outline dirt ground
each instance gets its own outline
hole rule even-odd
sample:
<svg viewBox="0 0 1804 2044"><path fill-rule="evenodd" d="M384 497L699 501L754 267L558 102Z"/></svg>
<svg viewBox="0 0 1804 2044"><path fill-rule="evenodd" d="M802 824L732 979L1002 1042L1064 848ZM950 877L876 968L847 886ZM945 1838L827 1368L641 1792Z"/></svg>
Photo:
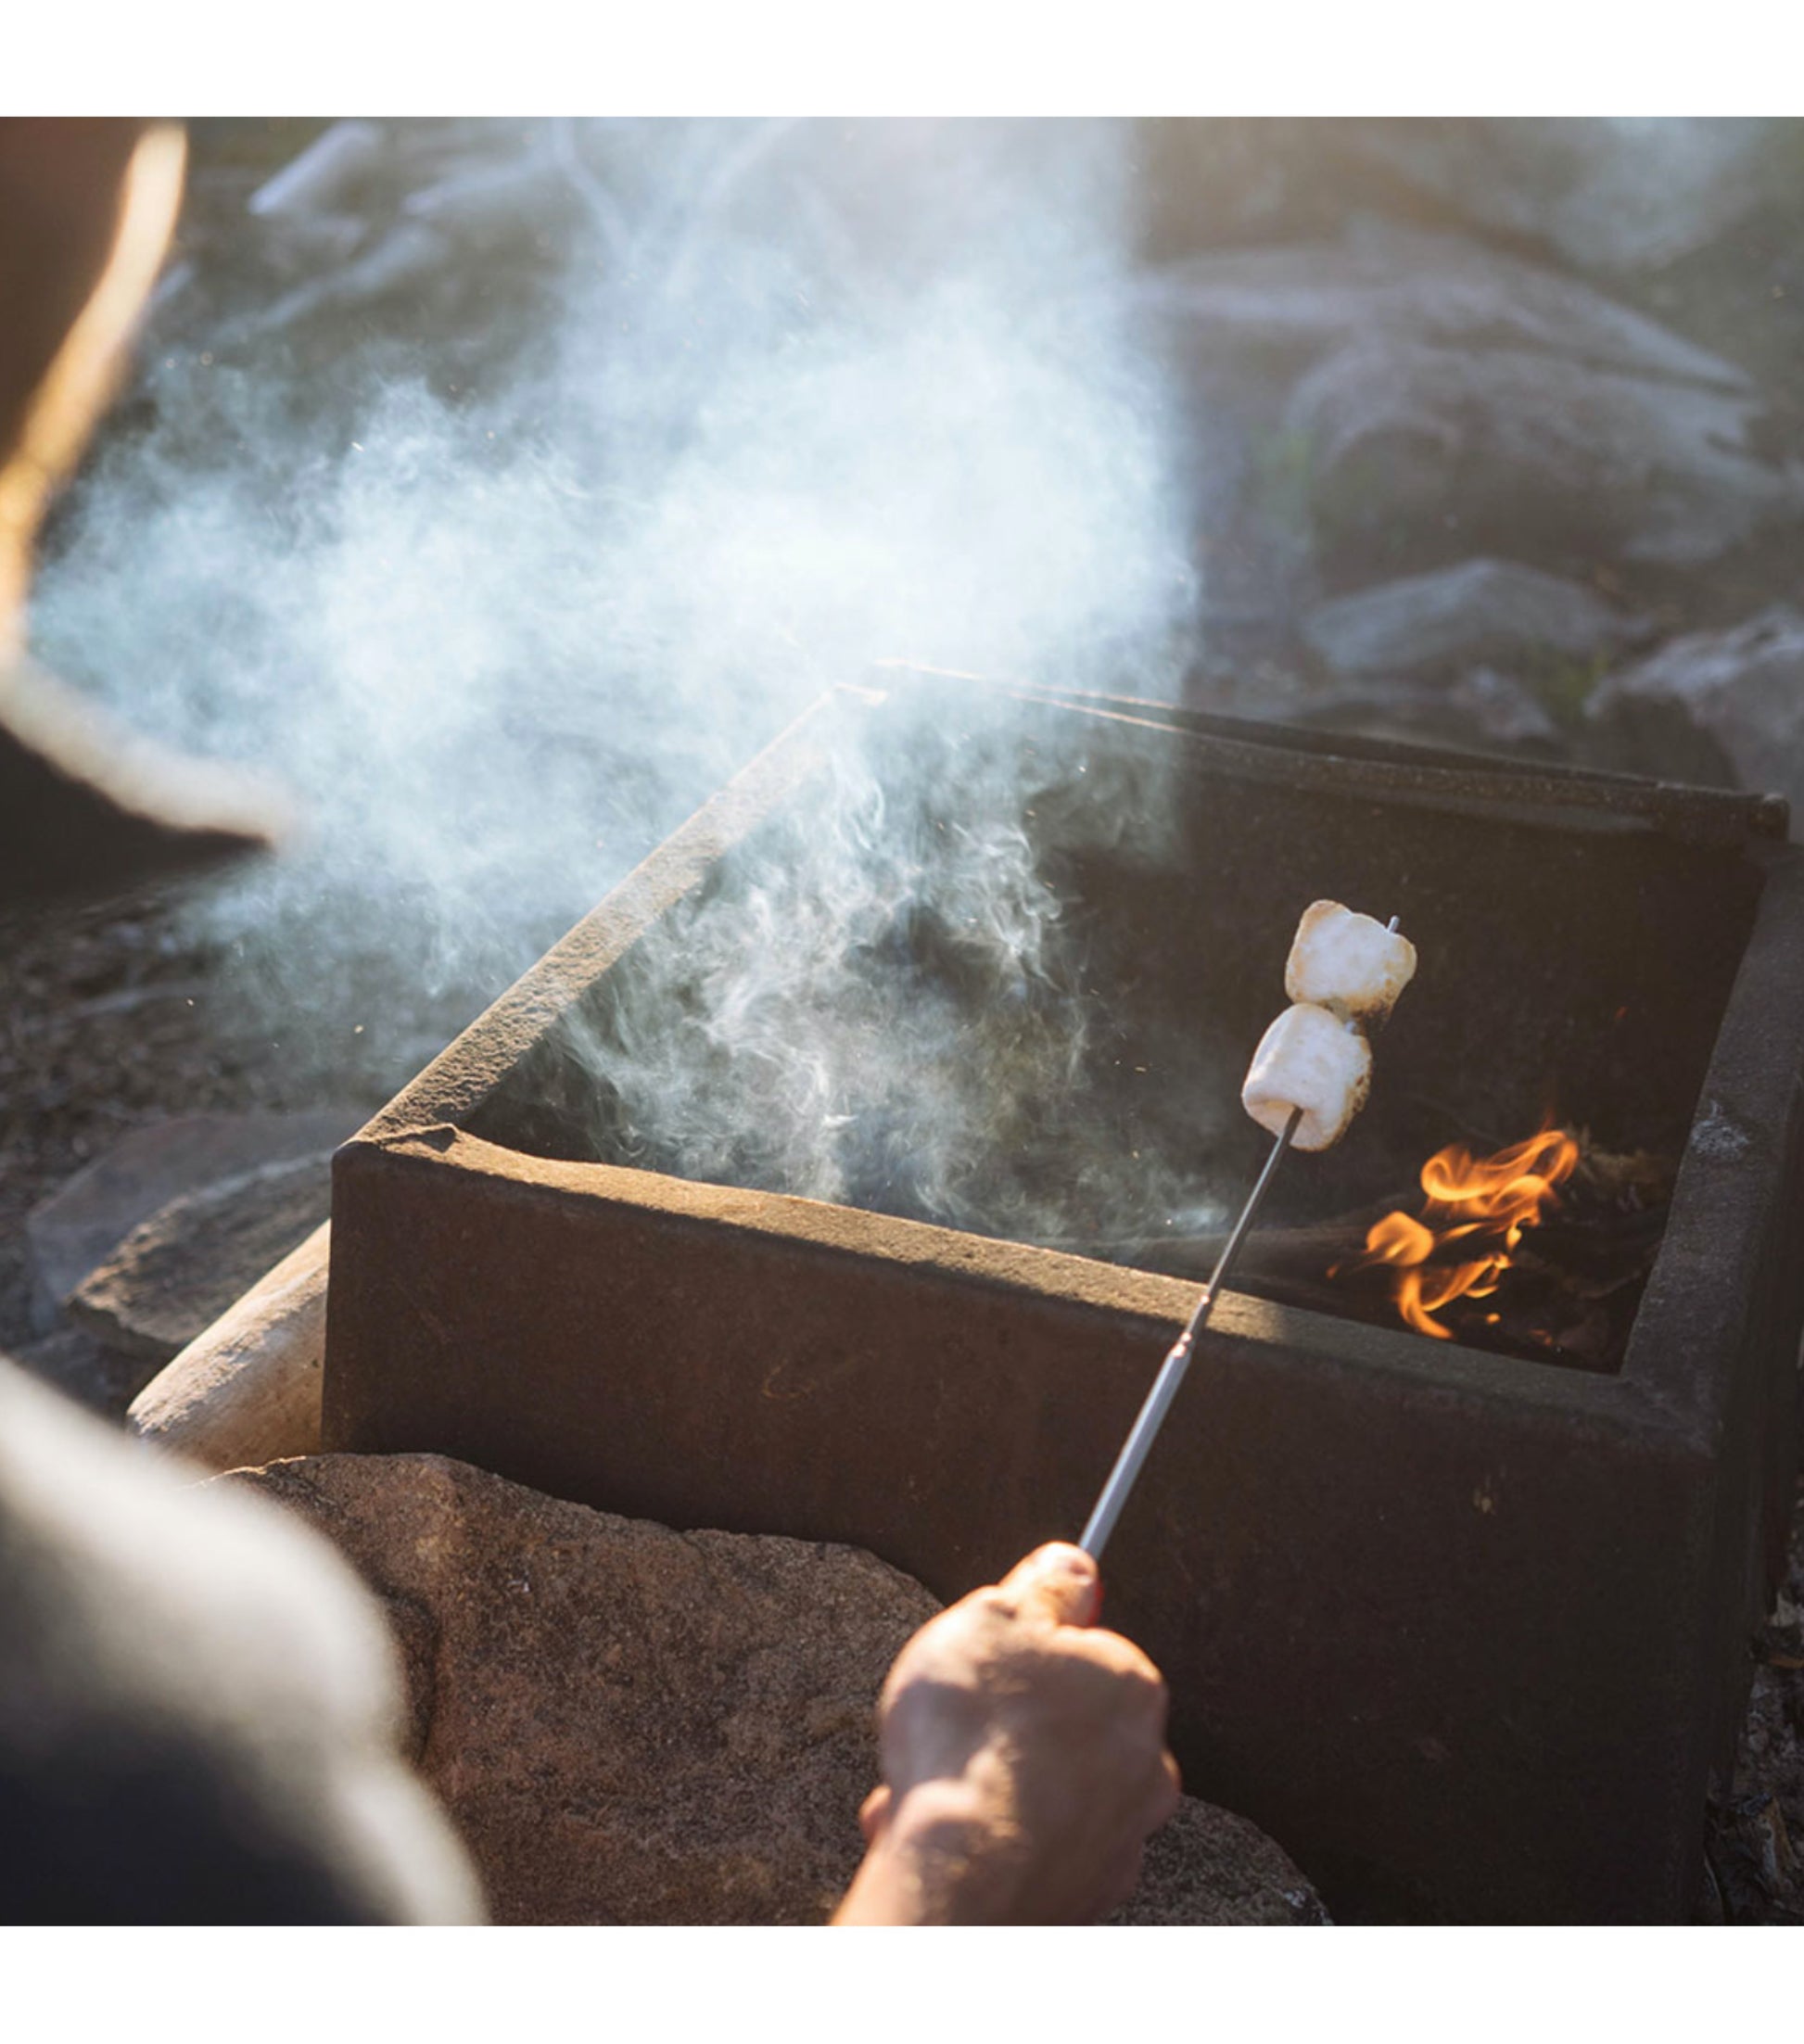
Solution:
<svg viewBox="0 0 1804 2044"><path fill-rule="evenodd" d="M388 1016L386 1026L349 1027L334 1045L284 1046L254 1022L230 960L186 933L178 895L170 890L144 892L99 906L0 916L0 1347L28 1347L34 1332L24 1223L32 1208L129 1129L174 1115L206 1111L298 1110L329 1101L378 1106L410 1073L423 1036L447 1042L500 987L464 986L399 1013L393 999L360 1011ZM1770 1623L1751 1647L1752 1688L1734 1779L1711 1814L1706 1877L1695 1914L1703 1923L1804 1923L1804 1513L1794 1517L1787 1577Z"/></svg>

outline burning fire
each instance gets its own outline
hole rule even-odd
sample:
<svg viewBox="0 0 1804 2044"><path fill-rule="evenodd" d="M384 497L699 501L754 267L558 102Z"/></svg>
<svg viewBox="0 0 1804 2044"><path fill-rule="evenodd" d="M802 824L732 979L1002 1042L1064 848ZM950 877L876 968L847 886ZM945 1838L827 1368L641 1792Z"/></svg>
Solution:
<svg viewBox="0 0 1804 2044"><path fill-rule="evenodd" d="M1461 1145L1452 1145L1432 1155L1420 1170L1420 1183L1428 1201L1421 1219L1394 1211L1370 1227L1363 1256L1328 1273L1386 1265L1391 1267L1393 1297L1404 1320L1415 1330L1437 1339L1450 1339L1454 1330L1432 1315L1461 1297L1483 1299L1494 1293L1527 1228L1537 1225L1579 1161L1579 1146L1569 1134L1546 1126L1532 1137L1481 1159Z"/></svg>

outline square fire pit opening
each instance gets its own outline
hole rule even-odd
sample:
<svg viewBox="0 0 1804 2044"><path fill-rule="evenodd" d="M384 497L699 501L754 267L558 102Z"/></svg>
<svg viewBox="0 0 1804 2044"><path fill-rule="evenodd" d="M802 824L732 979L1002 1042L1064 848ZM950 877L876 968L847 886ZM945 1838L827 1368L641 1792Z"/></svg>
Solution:
<svg viewBox="0 0 1804 2044"><path fill-rule="evenodd" d="M1302 1229L1409 1187L1421 1159L1453 1137L1528 1136L1550 1111L1606 1150L1661 1153L1680 1166L1662 1243L1620 1352L1576 1370L1557 1352L1498 1354L1239 1291L1226 1299L1109 1555L1110 1617L1159 1659L1174 1689L1173 1741L1192 1786L1271 1828L1345 1918L1683 1918L1696 1880L1708 1774L1728 1758L1789 1492L1802 1293L1804 887L1780 810L1748 798L1246 726L1143 705L897 678L883 691L841 691L777 741L338 1155L325 1398L328 1446L440 1451L577 1500L668 1522L858 1542L952 1597L1081 1522L1195 1287L1118 1259L1157 1260L1162 1227L1208 1227L1251 1183L1265 1144L1237 1106L1247 1055L1277 1009L1296 916L1318 895L1402 918L1422 968L1379 1042L1372 1103L1337 1150L1287 1162L1264 1225Z"/></svg>

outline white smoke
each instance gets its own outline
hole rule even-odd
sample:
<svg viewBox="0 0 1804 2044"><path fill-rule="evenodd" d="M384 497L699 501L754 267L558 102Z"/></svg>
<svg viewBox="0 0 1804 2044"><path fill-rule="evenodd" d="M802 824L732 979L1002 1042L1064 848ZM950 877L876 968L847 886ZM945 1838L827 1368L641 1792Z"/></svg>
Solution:
<svg viewBox="0 0 1804 2044"><path fill-rule="evenodd" d="M311 819L307 844L210 896L204 911L286 1042L343 1020L354 986L406 1007L411 985L500 988L806 702L885 656L1092 688L1170 693L1197 607L1160 368L1123 317L1135 222L1124 134L1104 123L631 123L547 130L529 146L560 151L591 224L570 246L553 326L475 398L387 372L363 388L351 358L329 407L300 400L277 349L150 369L151 425L116 439L87 480L33 613L44 656L142 726L197 751L252 760L290 781ZM669 1038L657 1009L609 1057L643 1142L677 1148L699 1176L732 1171L736 1135L709 1122L735 1097L784 1133L747 1169L833 1197L855 1189L845 1129L941 1129L916 1202L956 1212L973 1143L1005 1141L1010 1073L993 1061L960 1074L946 1016L901 1009L870 974L870 946L911 892L932 907L985 879L997 988L1018 988L1035 1089L1054 1094L1082 1048L1044 960L1060 906L1029 859L1010 787L924 865L893 785L877 830L871 785L851 766L832 822L744 905L785 965L781 986L702 957L685 980L689 1016ZM407 1043L398 1084L433 1046Z"/></svg>

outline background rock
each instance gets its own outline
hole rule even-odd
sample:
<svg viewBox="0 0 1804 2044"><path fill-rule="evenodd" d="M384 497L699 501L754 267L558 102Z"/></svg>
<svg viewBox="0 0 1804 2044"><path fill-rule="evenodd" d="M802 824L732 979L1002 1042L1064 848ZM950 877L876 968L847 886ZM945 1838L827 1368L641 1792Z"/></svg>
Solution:
<svg viewBox="0 0 1804 2044"><path fill-rule="evenodd" d="M1511 675L1478 666L1451 679L1369 677L1357 679L1292 708L1289 720L1303 726L1391 740L1401 734L1424 743L1509 755L1559 758L1569 750L1562 730L1533 692Z"/></svg>
<svg viewBox="0 0 1804 2044"><path fill-rule="evenodd" d="M330 1205L330 1151L263 1166L170 1202L132 1231L70 1296L67 1309L76 1324L112 1349L160 1365L171 1360L327 1217Z"/></svg>
<svg viewBox="0 0 1804 2044"><path fill-rule="evenodd" d="M39 1330L54 1328L61 1304L135 1227L171 1201L269 1164L328 1152L349 1137L369 1117L361 1107L334 1106L290 1113L201 1113L178 1116L131 1131L32 1209L25 1225L37 1292Z"/></svg>
<svg viewBox="0 0 1804 2044"><path fill-rule="evenodd" d="M1776 121L1752 119L1490 119L1384 120L1337 123L1339 147L1354 161L1387 168L1404 183L1482 226L1544 242L1578 266L1614 272L1664 266L1721 237L1760 205L1772 179Z"/></svg>
<svg viewBox="0 0 1804 2044"><path fill-rule="evenodd" d="M336 1542L387 1606L407 1662L417 1764L444 1799L481 1870L498 1923L820 1923L831 1911L861 1857L857 1810L875 1779L874 1700L896 1651L938 1606L921 1585L858 1549L766 1536L674 1531L556 1500L443 1457L321 1455L222 1478L282 1501ZM1321 1922L1308 1886L1278 1848L1244 1822L1190 1801L1148 1856L1149 1874L1124 1922Z"/></svg>
<svg viewBox="0 0 1804 2044"><path fill-rule="evenodd" d="M1794 839L1804 823L1804 616L1788 604L1774 604L1731 630L1690 634L1671 641L1650 657L1610 675L1594 695L1586 712L1594 737L1614 763L1638 772L1780 793L1791 803Z"/></svg>
<svg viewBox="0 0 1804 2044"><path fill-rule="evenodd" d="M1302 636L1318 655L1341 674L1434 675L1488 663L1515 668L1553 659L1582 662L1612 652L1645 632L1644 622L1628 617L1585 587L1512 562L1479 558L1431 573L1381 584L1318 605L1302 620Z"/></svg>
<svg viewBox="0 0 1804 2044"><path fill-rule="evenodd" d="M1388 339L1434 347L1524 349L1606 369L1747 392L1753 386L1741 367L1570 275L1486 247L1466 235L1429 233L1365 216L1352 221L1339 242L1213 251L1152 269L1135 291L1137 304L1164 324L1179 359L1211 365L1231 361L1279 379L1294 375L1342 347Z"/></svg>
<svg viewBox="0 0 1804 2044"><path fill-rule="evenodd" d="M1328 358L1298 384L1286 413L1285 430L1303 451L1315 535L1326 572L1338 580L1419 568L1485 552L1559 569L1607 560L1702 571L1777 529L1795 530L1804 505L1797 464L1768 456L1759 402L1725 390L1591 367L1578 361L1510 349L1452 349L1391 341L1355 344Z"/></svg>

